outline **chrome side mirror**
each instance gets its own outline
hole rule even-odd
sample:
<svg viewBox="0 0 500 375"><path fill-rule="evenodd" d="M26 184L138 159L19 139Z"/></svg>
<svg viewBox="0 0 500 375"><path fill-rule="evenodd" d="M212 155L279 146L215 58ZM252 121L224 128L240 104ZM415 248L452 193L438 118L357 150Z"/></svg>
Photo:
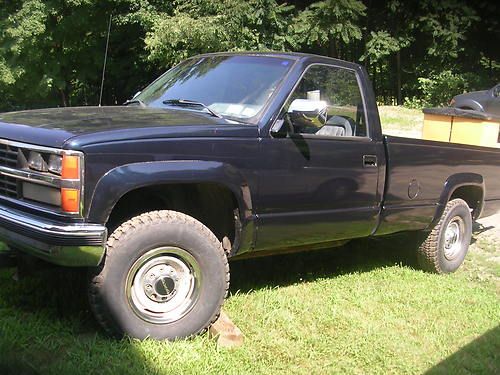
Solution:
<svg viewBox="0 0 500 375"><path fill-rule="evenodd" d="M294 126L311 126L320 127L326 124L327 118L327 110L328 106L325 101L318 100L298 99L293 100L288 109L288 114Z"/></svg>

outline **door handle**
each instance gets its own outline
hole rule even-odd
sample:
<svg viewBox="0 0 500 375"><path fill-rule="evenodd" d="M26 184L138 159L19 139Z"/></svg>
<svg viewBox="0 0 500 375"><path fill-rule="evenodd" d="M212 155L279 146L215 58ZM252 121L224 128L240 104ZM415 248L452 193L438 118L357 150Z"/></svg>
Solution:
<svg viewBox="0 0 500 375"><path fill-rule="evenodd" d="M373 155L364 155L363 158L363 167L377 167L378 163L376 162L378 161L377 156Z"/></svg>

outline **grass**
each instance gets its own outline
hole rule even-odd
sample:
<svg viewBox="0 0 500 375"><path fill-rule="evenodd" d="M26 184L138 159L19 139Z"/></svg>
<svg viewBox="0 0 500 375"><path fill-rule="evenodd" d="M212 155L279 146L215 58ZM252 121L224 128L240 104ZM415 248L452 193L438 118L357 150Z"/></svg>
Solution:
<svg viewBox="0 0 500 375"><path fill-rule="evenodd" d="M379 106L379 113L384 133L389 135L410 137L415 138L421 138L423 123L423 114L421 110L409 109L403 107L383 106Z"/></svg>
<svg viewBox="0 0 500 375"><path fill-rule="evenodd" d="M413 248L405 237L374 241L362 240L336 249L234 262L231 266L231 292L224 309L245 334L245 343L240 349L221 350L206 334L190 340L173 343L124 339L120 341L109 339L102 334L89 311L84 292L85 282L83 275L66 270L50 268L16 282L12 278L14 269L0 270L0 374L139 374L143 373L160 374L341 374L391 373L404 374L500 374L500 266L498 238L478 228L464 265L454 275L438 276L419 271L415 265Z"/></svg>
<svg viewBox="0 0 500 375"><path fill-rule="evenodd" d="M494 243L482 234L474 244L463 268L453 275L445 276L432 275L416 270L405 239L377 242L363 241L338 249L236 262L232 264L233 278L231 294L224 308L247 337L244 346L235 350L221 350L205 335L187 341L172 343L129 340L115 341L104 337L96 326L86 304L82 280L68 272L55 272L49 269L17 283L12 280L13 269L0 273L0 374L71 373L184 373L243 374L298 373L302 374L343 373L421 373L428 370L438 373L499 373L500 333L499 272L491 264L495 258ZM448 359L461 350L467 351L453 360Z"/></svg>

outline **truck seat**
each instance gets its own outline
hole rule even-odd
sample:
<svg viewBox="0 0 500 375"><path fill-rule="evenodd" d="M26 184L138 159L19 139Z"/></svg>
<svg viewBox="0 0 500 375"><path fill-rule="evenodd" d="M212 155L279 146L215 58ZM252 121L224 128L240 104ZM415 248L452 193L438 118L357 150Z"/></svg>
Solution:
<svg viewBox="0 0 500 375"><path fill-rule="evenodd" d="M329 136L353 136L352 126L350 122L347 118L335 115L328 119L328 120L324 126L315 133L316 135Z"/></svg>

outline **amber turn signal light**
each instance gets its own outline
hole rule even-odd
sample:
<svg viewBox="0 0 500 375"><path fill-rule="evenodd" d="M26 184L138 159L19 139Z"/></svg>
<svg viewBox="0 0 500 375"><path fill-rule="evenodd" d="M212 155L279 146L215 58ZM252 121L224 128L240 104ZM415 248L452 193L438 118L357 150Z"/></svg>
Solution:
<svg viewBox="0 0 500 375"><path fill-rule="evenodd" d="M62 168L61 175L62 179L75 179L75 180L80 178L80 173L79 158L78 156L70 155L64 155L62 161Z"/></svg>
<svg viewBox="0 0 500 375"><path fill-rule="evenodd" d="M80 191L76 189L61 188L61 207L64 212L70 213L74 213L79 212L79 201Z"/></svg>

